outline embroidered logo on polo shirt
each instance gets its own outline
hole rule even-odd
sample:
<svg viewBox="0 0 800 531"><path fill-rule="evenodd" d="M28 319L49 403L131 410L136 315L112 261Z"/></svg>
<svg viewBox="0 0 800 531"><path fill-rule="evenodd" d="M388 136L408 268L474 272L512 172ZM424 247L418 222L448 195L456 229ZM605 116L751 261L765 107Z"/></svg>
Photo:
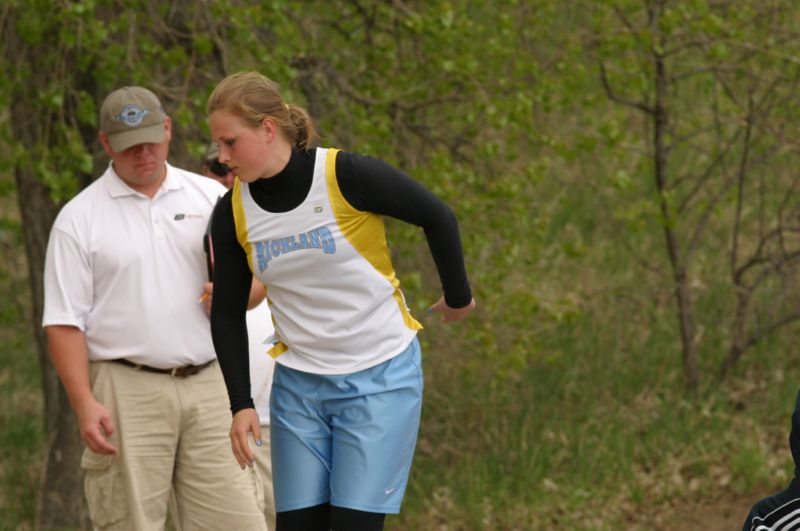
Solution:
<svg viewBox="0 0 800 531"><path fill-rule="evenodd" d="M194 220L204 220L206 216L195 214L189 214L179 213L174 215L174 221L180 221L185 220L189 221Z"/></svg>

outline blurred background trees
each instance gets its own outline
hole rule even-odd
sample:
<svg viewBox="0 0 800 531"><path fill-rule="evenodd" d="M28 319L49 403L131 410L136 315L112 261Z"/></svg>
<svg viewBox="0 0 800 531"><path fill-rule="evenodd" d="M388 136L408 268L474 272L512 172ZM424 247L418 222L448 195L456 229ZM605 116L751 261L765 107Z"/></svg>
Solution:
<svg viewBox="0 0 800 531"><path fill-rule="evenodd" d="M402 168L453 205L459 220L479 312L456 328L425 321L426 404L418 452L404 513L387 524L405 528L491 529L556 527L598 529L629 520L639 507L721 490L743 493L780 486L789 470L784 433L758 428L786 425L800 373L796 352L798 305L797 274L798 61L800 9L788 0L658 0L554 1L373 0L295 1L6 0L0 8L3 59L0 80L0 277L2 341L0 348L1 432L0 519L43 528L86 525L78 458L82 448L68 404L50 365L41 328L43 257L50 225L61 204L99 175L107 162L96 137L98 104L109 91L135 83L154 89L175 121L170 161L197 170L208 136L204 103L217 80L240 69L256 69L280 83L289 100L307 107L321 129L322 143L383 158ZM395 263L412 309L417 315L438 298L439 286L423 237L416 228L389 222ZM35 479L26 491L15 478Z"/></svg>

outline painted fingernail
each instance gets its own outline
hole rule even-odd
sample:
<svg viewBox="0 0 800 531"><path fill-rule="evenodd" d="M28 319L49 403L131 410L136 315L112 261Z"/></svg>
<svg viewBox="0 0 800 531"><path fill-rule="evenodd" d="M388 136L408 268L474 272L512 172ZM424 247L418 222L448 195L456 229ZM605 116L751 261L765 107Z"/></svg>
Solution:
<svg viewBox="0 0 800 531"><path fill-rule="evenodd" d="M256 446L261 447L263 443L261 439L260 439L255 442Z"/></svg>

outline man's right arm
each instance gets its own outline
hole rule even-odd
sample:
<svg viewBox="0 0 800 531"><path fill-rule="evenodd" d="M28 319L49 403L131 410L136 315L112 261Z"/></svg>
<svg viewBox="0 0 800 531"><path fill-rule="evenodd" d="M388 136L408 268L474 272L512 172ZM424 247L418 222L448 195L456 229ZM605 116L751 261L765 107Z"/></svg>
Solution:
<svg viewBox="0 0 800 531"><path fill-rule="evenodd" d="M75 226L82 226L81 218L75 219L75 210L66 205L59 214L50 233L45 261L44 282L44 309L42 322L48 341L51 359L67 394L78 421L81 435L91 451L102 454L116 454L117 449L106 440L114 430L109 412L93 397L89 375L89 357L86 337L84 333L86 318L93 302L93 273L89 253L81 243Z"/></svg>
<svg viewBox="0 0 800 531"><path fill-rule="evenodd" d="M85 334L78 328L73 326L51 325L45 327L51 359L68 396L71 406L77 417L81 435L90 450L96 453L116 455L117 451L116 447L108 442L107 438L113 433L114 427L108 410L96 400L91 390L88 363L88 355Z"/></svg>

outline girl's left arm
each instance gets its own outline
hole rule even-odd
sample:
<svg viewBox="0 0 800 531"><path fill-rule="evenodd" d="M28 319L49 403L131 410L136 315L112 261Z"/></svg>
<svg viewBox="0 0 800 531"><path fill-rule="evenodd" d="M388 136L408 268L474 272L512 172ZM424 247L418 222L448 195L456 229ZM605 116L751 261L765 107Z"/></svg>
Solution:
<svg viewBox="0 0 800 531"><path fill-rule="evenodd" d="M460 320L476 306L467 276L458 222L453 210L443 201L421 184L387 163L373 158L341 151L337 156L336 170L338 182L345 198L354 208L395 218L421 227L425 234L441 283L444 295L442 299L432 306L431 310L444 313L444 321Z"/></svg>

